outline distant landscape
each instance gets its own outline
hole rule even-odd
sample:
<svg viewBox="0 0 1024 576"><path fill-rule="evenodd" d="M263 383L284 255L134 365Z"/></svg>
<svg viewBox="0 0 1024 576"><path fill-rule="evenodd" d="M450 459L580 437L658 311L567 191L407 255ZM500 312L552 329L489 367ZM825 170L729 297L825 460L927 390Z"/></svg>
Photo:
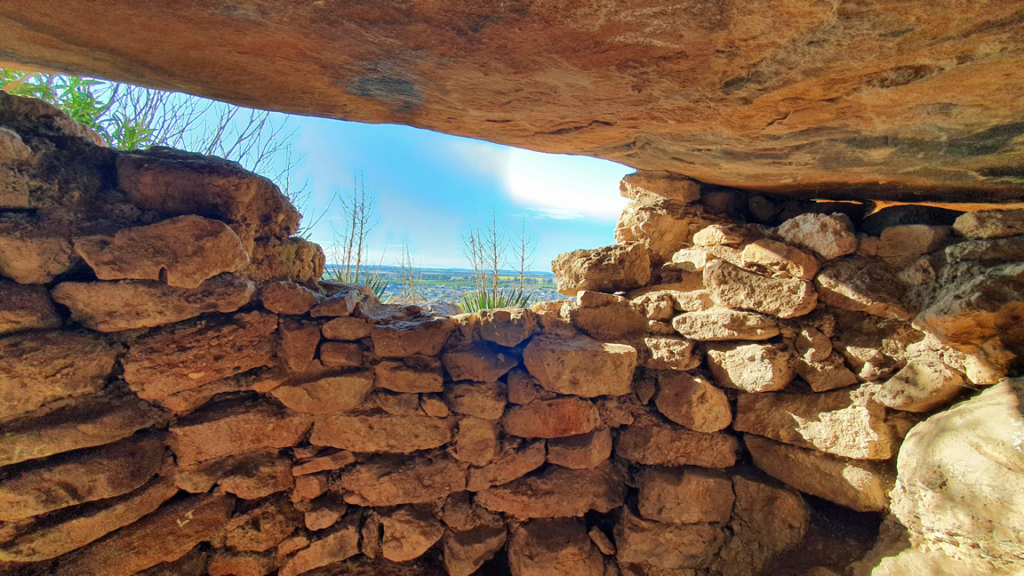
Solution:
<svg viewBox="0 0 1024 576"><path fill-rule="evenodd" d="M415 268L415 287L418 303L435 301L453 304L459 304L465 294L472 292L475 287L473 270L456 268ZM530 301L534 302L567 299L567 297L556 292L554 275L549 272L537 272L525 272L523 280L524 291L533 294ZM402 269L398 266L373 266L370 270L370 274L375 273L389 283L385 293L399 300L402 289ZM499 270L499 288L512 289L519 289L519 271ZM328 271L335 269L337 265L327 264Z"/></svg>

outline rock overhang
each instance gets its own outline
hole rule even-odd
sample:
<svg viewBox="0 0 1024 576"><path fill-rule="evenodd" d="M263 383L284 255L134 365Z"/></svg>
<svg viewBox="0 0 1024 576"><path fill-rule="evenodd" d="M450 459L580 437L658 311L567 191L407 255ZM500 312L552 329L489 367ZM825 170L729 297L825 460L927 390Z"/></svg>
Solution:
<svg viewBox="0 0 1024 576"><path fill-rule="evenodd" d="M0 61L187 92L254 107L365 122L403 124L543 151L599 156L641 169L674 171L708 183L819 198L918 201L1010 201L1024 198L1024 14L1013 3L951 9L920 0L893 5L871 2L700 2L584 3L552 6L530 1L414 2L401 5L316 1L307 3L202 0L185 6L154 1L105 0L101 3L11 0L0 11Z"/></svg>

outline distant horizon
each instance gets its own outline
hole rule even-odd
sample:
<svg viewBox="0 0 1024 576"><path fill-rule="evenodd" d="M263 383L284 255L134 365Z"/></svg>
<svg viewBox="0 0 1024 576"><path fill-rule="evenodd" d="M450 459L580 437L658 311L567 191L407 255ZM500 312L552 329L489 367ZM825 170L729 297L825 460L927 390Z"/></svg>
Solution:
<svg viewBox="0 0 1024 576"><path fill-rule="evenodd" d="M436 266L422 265L412 267L416 270L442 272L461 272L469 274L474 274L473 269L447 266ZM535 276L554 277L553 273L549 271L533 270L526 270L523 275L530 276ZM398 265L386 265L382 264L378 268L390 272L395 271L399 271L403 268ZM503 269L498 269L499 274L515 276L519 274L519 270ZM360 270L374 270L378 269L377 264L362 265ZM327 263L325 268L341 268L345 264Z"/></svg>

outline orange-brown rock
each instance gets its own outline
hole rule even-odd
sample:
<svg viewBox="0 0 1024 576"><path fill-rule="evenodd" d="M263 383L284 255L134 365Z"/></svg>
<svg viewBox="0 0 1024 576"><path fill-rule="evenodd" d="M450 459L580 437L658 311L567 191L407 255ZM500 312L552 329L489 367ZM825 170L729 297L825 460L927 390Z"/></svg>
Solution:
<svg viewBox="0 0 1024 576"><path fill-rule="evenodd" d="M102 388L122 349L95 335L84 333L35 332L10 336L0 339L0 420L7 419L35 410L53 401L95 393Z"/></svg>
<svg viewBox="0 0 1024 576"><path fill-rule="evenodd" d="M123 362L125 379L136 393L144 399L158 399L259 367L272 365L275 345L270 335L277 329L277 316L261 312L248 312L225 318L199 319L161 328L138 338L129 344L129 353Z"/></svg>
<svg viewBox="0 0 1024 576"><path fill-rule="evenodd" d="M545 444L544 440L539 440L520 445L519 441L506 442L501 453L494 462L482 467L469 469L467 483L467 489L473 492L478 492L494 486L502 485L521 477L543 465L545 461Z"/></svg>
<svg viewBox="0 0 1024 576"><path fill-rule="evenodd" d="M207 573L211 576L265 576L277 568L277 559L274 553L257 554L253 553L239 553L217 550L211 556L207 565Z"/></svg>
<svg viewBox="0 0 1024 576"><path fill-rule="evenodd" d="M281 346L280 352L288 368L295 372L303 372L308 368L316 354L321 334L319 326L315 321L303 320L292 318L280 318L278 324Z"/></svg>
<svg viewBox="0 0 1024 576"><path fill-rule="evenodd" d="M483 342L462 346L446 351L441 357L441 361L453 381L494 382L518 364L518 358L507 351L484 345Z"/></svg>
<svg viewBox="0 0 1024 576"><path fill-rule="evenodd" d="M633 242L626 245L617 245L588 250L578 250L561 254L553 260L551 266L556 278L558 292L574 298L578 291L586 290L608 293L636 288L646 285L651 277L651 262L646 248L641 242Z"/></svg>
<svg viewBox="0 0 1024 576"><path fill-rule="evenodd" d="M583 522L574 518L556 518L552 519L536 519L519 525L513 530L508 549L509 563L513 576L602 576L606 574L602 555L590 540Z"/></svg>
<svg viewBox="0 0 1024 576"><path fill-rule="evenodd" d="M561 394L591 397L606 395L620 395L629 393L632 382L632 374L637 362L637 352L635 348L622 344L603 343L584 336L567 339L540 336L532 339L523 354L524 364L531 374L538 379L541 386L547 390Z"/></svg>
<svg viewBox="0 0 1024 576"><path fill-rule="evenodd" d="M600 420L597 409L592 402L571 396L558 398L551 400L535 400L526 405L514 406L508 409L502 421L503 426L508 434L524 438L558 438L588 433L599 426Z"/></svg>
<svg viewBox="0 0 1024 576"><path fill-rule="evenodd" d="M378 387L398 392L426 393L443 391L443 375L441 361L435 357L417 354L398 360L384 360L375 366L376 383Z"/></svg>
<svg viewBox="0 0 1024 576"><path fill-rule="evenodd" d="M329 533L318 539L311 542L309 546L299 551L286 562L279 572L280 576L296 576L308 571L344 560L359 553L359 541L360 533L359 529L360 515L356 513L350 513L343 518Z"/></svg>
<svg viewBox="0 0 1024 576"><path fill-rule="evenodd" d="M67 282L57 285L52 292L53 300L71 309L72 319L93 330L110 332L153 327L177 322L211 312L230 313L249 303L255 290L254 284L250 281L227 275L206 280L196 288L178 288L159 282L130 280L115 282Z"/></svg>
<svg viewBox="0 0 1024 576"><path fill-rule="evenodd" d="M383 390L377 390L369 401L388 414L397 416L410 415L424 415L420 410L420 398L418 394L412 393L394 393Z"/></svg>
<svg viewBox="0 0 1024 576"><path fill-rule="evenodd" d="M256 369L239 375L212 382L193 389L185 390L157 400L155 402L180 416L191 412L208 402L216 395L250 391L261 393L267 393L281 385L287 378L285 371L278 369Z"/></svg>
<svg viewBox="0 0 1024 576"><path fill-rule="evenodd" d="M475 503L493 512L501 512L521 520L536 518L571 517L582 516L590 510L606 513L623 505L626 491L625 472L610 462L605 462L593 468L576 470L555 466L548 468L536 475L523 477L504 485L489 488L476 494Z"/></svg>
<svg viewBox="0 0 1024 576"><path fill-rule="evenodd" d="M620 182L620 195L636 200L648 194L654 195L669 200L674 200L684 203L696 202L700 197L700 184L695 181L671 172L652 170L642 170L624 176Z"/></svg>
<svg viewBox="0 0 1024 576"><path fill-rule="evenodd" d="M690 465L711 468L728 468L735 464L739 444L735 437L719 433L709 434L694 432L672 424L653 422L651 423L639 423L628 428L622 433L616 446L616 455L626 460L647 465L678 466Z"/></svg>
<svg viewBox="0 0 1024 576"><path fill-rule="evenodd" d="M652 521L637 517L631 511L625 510L615 528L615 539L617 547L617 561L623 565L641 565L646 573L660 569L664 571L707 568L726 539L722 529L716 526L707 524L675 524Z"/></svg>
<svg viewBox="0 0 1024 576"><path fill-rule="evenodd" d="M56 277L79 265L82 261L74 251L66 229L56 229L36 219L23 214L0 214L0 276L5 276L21 284L48 284Z"/></svg>
<svg viewBox="0 0 1024 576"><path fill-rule="evenodd" d="M375 325L370 329L376 355L383 358L402 358L417 354L432 356L438 355L454 327L452 319L444 317L406 320L384 325Z"/></svg>
<svg viewBox="0 0 1024 576"><path fill-rule="evenodd" d="M499 525L487 525L478 527L465 531L447 530L442 541L445 568L450 576L470 576L474 573L488 560L505 545L507 536L505 527L503 523Z"/></svg>
<svg viewBox="0 0 1024 576"><path fill-rule="evenodd" d="M791 318L805 315L814 310L818 300L818 296L811 282L794 278L778 278L761 276L721 260L715 260L707 265L703 271L704 283L712 300L723 307L748 309L782 318Z"/></svg>
<svg viewBox="0 0 1024 576"><path fill-rule="evenodd" d="M576 469L585 469L592 468L607 460L610 456L612 451L612 438L609 428L603 428L583 435L547 440L547 447L548 453L547 458L548 462L565 468Z"/></svg>
<svg viewBox="0 0 1024 576"><path fill-rule="evenodd" d="M326 260L322 247L299 237L281 239L274 237L257 238L250 254L250 264L239 271L239 275L251 279L259 284L275 280L281 280L312 285L323 276Z"/></svg>
<svg viewBox="0 0 1024 576"><path fill-rule="evenodd" d="M356 461L355 457L351 452L345 451L339 451L332 454L318 456L297 462L292 469L293 476L297 476L326 471L340 469Z"/></svg>
<svg viewBox="0 0 1024 576"><path fill-rule="evenodd" d="M481 467L489 464L498 456L500 449L498 422L494 420L488 420L471 416L459 418L458 430L450 454L455 459L473 466Z"/></svg>
<svg viewBox="0 0 1024 576"><path fill-rule="evenodd" d="M394 506L402 504L413 504L428 503L466 489L466 465L437 453L419 456L379 456L344 471L338 484L346 493L346 501L364 506Z"/></svg>
<svg viewBox="0 0 1024 576"><path fill-rule="evenodd" d="M814 281L820 293L820 300L828 305L847 310L859 311L885 318L905 320L910 319L911 315L900 301L902 294L899 284L893 282L892 273L879 261L861 258L837 261L824 268Z"/></svg>
<svg viewBox="0 0 1024 576"><path fill-rule="evenodd" d="M427 509L408 506L402 506L381 516L381 522L383 529L383 536L381 550L383 557L393 562L404 562L412 560L422 555L441 538L445 530L444 526Z"/></svg>
<svg viewBox="0 0 1024 576"><path fill-rule="evenodd" d="M4 334L26 330L54 328L60 326L61 321L56 312L45 287L39 286L27 286L6 280L0 279L0 334Z"/></svg>
<svg viewBox="0 0 1024 576"><path fill-rule="evenodd" d="M536 314L532 310L521 308L501 308L497 309L483 310L477 313L478 321L477 325L481 339L507 347L515 347L532 335L537 328Z"/></svg>
<svg viewBox="0 0 1024 576"><path fill-rule="evenodd" d="M663 372L658 375L658 390L655 402L659 412L675 423L697 432L712 433L726 428L732 421L732 414L729 402L724 392L714 386L704 378L683 372Z"/></svg>
<svg viewBox="0 0 1024 576"><path fill-rule="evenodd" d="M779 334L778 322L769 316L752 312L734 310L718 307L706 310L681 314L673 319L672 326L683 337L698 341L753 340L766 340Z"/></svg>
<svg viewBox="0 0 1024 576"><path fill-rule="evenodd" d="M75 250L94 271L100 280L151 280L165 282L170 286L184 288L196 288L204 281L220 273L240 271L250 260L237 235L225 223L193 215L185 215L151 225L122 230L113 236L92 236L75 238Z"/></svg>
<svg viewBox="0 0 1024 576"><path fill-rule="evenodd" d="M164 507L128 528L117 531L81 550L62 558L53 574L59 576L129 576L157 564L178 559L201 542L214 540L221 536L234 505L234 499L229 496L206 495L189 497L175 502Z"/></svg>
<svg viewBox="0 0 1024 576"><path fill-rule="evenodd" d="M358 452L377 453L381 452L407 454L411 452L438 447L448 443L453 437L453 422L447 420L418 415L402 416L381 415L377 416L350 416L342 414L324 414L316 417L309 443L318 446L328 446Z"/></svg>
<svg viewBox="0 0 1024 576"><path fill-rule="evenodd" d="M311 420L309 416L291 413L276 406L270 402L218 405L209 407L190 415L170 428L173 438L171 445L179 465L186 465L216 458L231 454L265 448L284 448L296 444L309 428Z"/></svg>
<svg viewBox="0 0 1024 576"><path fill-rule="evenodd" d="M332 319L321 326L321 330L323 337L330 340L353 341L368 337L370 334L370 326L364 319L351 317L341 317Z"/></svg>
<svg viewBox="0 0 1024 576"><path fill-rule="evenodd" d="M243 459L230 470L224 477L220 478L217 484L220 490L237 496L245 500L258 500L275 493L291 489L293 485L292 464L290 458L269 454L264 456Z"/></svg>
<svg viewBox="0 0 1024 576"><path fill-rule="evenodd" d="M732 483L728 477L718 472L694 468L673 468L654 467L645 469L640 475L638 485L639 492L638 509L641 515L647 519L678 524L725 523L731 519L735 497Z"/></svg>
<svg viewBox="0 0 1024 576"><path fill-rule="evenodd" d="M312 317L349 317L355 310L357 305L370 295L356 289L344 290L333 294L315 306L310 312Z"/></svg>
<svg viewBox="0 0 1024 576"><path fill-rule="evenodd" d="M357 343L335 342L323 342L320 347L320 358L323 365L329 367L352 368L360 367L363 362L363 346Z"/></svg>
<svg viewBox="0 0 1024 576"><path fill-rule="evenodd" d="M276 314L285 315L301 315L310 311L321 299L320 295L299 284L285 281L276 281L264 285L260 292L260 301L266 309Z"/></svg>
<svg viewBox="0 0 1024 576"><path fill-rule="evenodd" d="M239 551L263 552L276 546L293 533L299 526L302 516L282 494L263 501L256 507L232 517L226 526L226 545Z"/></svg>
<svg viewBox="0 0 1024 576"><path fill-rule="evenodd" d="M507 397L506 385L500 382L480 383L473 382L469 383L456 383L445 386L444 399L450 409L457 413L473 416L484 419L497 420L503 415Z"/></svg>

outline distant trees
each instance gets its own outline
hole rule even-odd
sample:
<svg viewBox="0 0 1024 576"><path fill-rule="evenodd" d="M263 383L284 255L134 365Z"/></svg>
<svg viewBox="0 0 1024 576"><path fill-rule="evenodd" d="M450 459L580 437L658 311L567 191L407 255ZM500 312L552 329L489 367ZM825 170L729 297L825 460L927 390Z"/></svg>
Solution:
<svg viewBox="0 0 1024 576"><path fill-rule="evenodd" d="M505 224L499 225L496 212L493 208L490 223L480 224L478 217L471 220L462 234L463 252L470 264L474 274L475 290L462 298L462 307L466 312L505 307L526 307L533 294L525 292L524 281L527 270L532 263L536 250L536 238L527 233L524 216L519 230L513 233L514 239L510 238ZM500 268L506 265L518 272L518 289L511 288L507 289L500 288ZM512 258L508 258L511 250Z"/></svg>

